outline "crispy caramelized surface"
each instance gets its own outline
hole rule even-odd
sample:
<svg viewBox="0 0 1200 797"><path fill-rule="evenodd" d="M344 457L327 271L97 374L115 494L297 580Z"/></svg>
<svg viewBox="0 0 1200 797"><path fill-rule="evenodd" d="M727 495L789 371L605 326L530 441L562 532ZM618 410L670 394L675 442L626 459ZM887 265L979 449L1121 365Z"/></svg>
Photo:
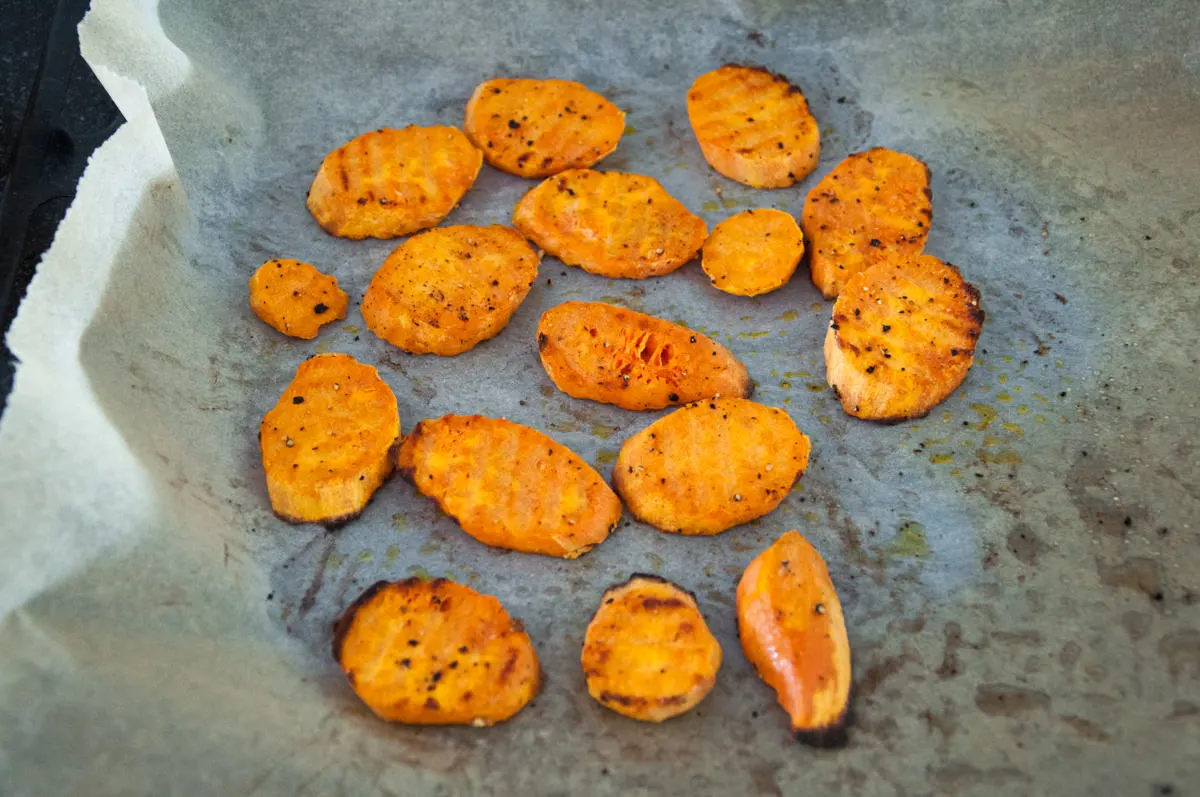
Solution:
<svg viewBox="0 0 1200 797"><path fill-rule="evenodd" d="M434 229L409 238L392 252L372 280L360 307L368 328L378 336L412 354L457 355L500 333L526 296L537 276L539 257L517 230L496 224L492 226L453 226Z"/></svg>
<svg viewBox="0 0 1200 797"><path fill-rule="evenodd" d="M484 82L476 88L466 107L464 131L491 166L514 175L530 178L542 178L565 170L591 167L613 151L624 131L624 113L601 95L574 81L495 78Z"/></svg>
<svg viewBox="0 0 1200 797"><path fill-rule="evenodd" d="M360 363L347 354L319 354L302 363L275 407L266 414L260 426L260 446L270 500L276 515L291 522L315 522L334 526L357 516L393 470L393 458L401 431L396 399L388 386L380 379L375 368Z"/></svg>
<svg viewBox="0 0 1200 797"><path fill-rule="evenodd" d="M757 188L782 188L799 181L816 168L820 150L819 130L800 88L790 83L787 78L760 67L728 64L697 78L688 92L688 116L706 161L719 173L738 182Z"/></svg>
<svg viewBox="0 0 1200 797"><path fill-rule="evenodd" d="M324 159L309 191L307 206L322 228L332 235L351 239L400 237L436 225L453 209L473 184L482 162L482 155L460 130L444 126L420 127L411 125L402 129L382 129L365 133L332 152Z"/></svg>
<svg viewBox="0 0 1200 797"><path fill-rule="evenodd" d="M656 576L636 575L627 582L605 591L601 604L587 629L581 657L590 695L606 707L633 719L658 722L684 713L700 702L713 688L722 658L720 646L709 630L692 594Z"/></svg>
<svg viewBox="0 0 1200 797"><path fill-rule="evenodd" d="M738 629L743 651L762 679L776 691L780 704L789 715L793 732L803 741L824 747L844 743L851 684L851 654L841 606L821 555L797 531L789 531L752 561L745 571L737 589Z"/></svg>
<svg viewBox="0 0 1200 797"><path fill-rule="evenodd" d="M769 513L784 499L807 467L811 443L784 411L739 398L719 398L690 404L659 420L628 439L622 447L614 467L613 483L625 504L638 519L665 531L691 535L712 535Z"/></svg>
<svg viewBox="0 0 1200 797"><path fill-rule="evenodd" d="M294 259L276 259L265 262L249 280L250 305L253 311L260 319L283 334L305 339L314 339L322 325L345 318L349 295L339 289L336 278L322 273L313 266Z"/></svg>
<svg viewBox="0 0 1200 797"><path fill-rule="evenodd" d="M804 237L794 218L786 212L773 209L746 210L723 221L716 226L705 243L702 252L702 268L716 288L732 295L757 296L778 289L790 280L804 252Z"/></svg>
<svg viewBox="0 0 1200 797"><path fill-rule="evenodd" d="M404 442L399 453L399 472L459 523L465 532L489 546L574 559L605 540L621 515L621 503L597 472L570 450L540 432L503 419L449 415L439 419L420 422Z"/></svg>
<svg viewBox="0 0 1200 797"><path fill-rule="evenodd" d="M585 170L569 170L547 179L524 195L514 210L513 224L545 251L569 265L578 266L591 273L612 278L642 279L668 274L694 258L701 249L707 234L706 223L673 197L653 178L626 173Z"/></svg>
<svg viewBox="0 0 1200 797"><path fill-rule="evenodd" d="M355 601L334 625L333 654L356 694L383 720L414 724L466 724L484 727L513 717L538 693L541 683L539 661L530 640L518 621L513 620L498 600L442 578L428 581L413 578L398 582L377 582Z"/></svg>
<svg viewBox="0 0 1200 797"><path fill-rule="evenodd" d="M555 385L570 396L613 404L631 410L659 409L721 395L747 398L754 388L743 365L724 347L700 333L654 317L604 303L568 302L544 312L538 328L538 345L543 365Z"/></svg>
<svg viewBox="0 0 1200 797"><path fill-rule="evenodd" d="M838 392L845 412L856 417L873 420L896 421L921 417L950 395L967 376L985 317L978 290L964 279L958 269L929 255L890 257L852 278L834 305L832 319L824 344L827 382Z"/></svg>
<svg viewBox="0 0 1200 797"><path fill-rule="evenodd" d="M929 169L920 161L908 155L881 148L851 155L815 186L806 198L801 224L809 243L810 271L813 282L826 298L835 298L853 275L884 259L901 255L917 255L923 251L932 217L932 198Z"/></svg>

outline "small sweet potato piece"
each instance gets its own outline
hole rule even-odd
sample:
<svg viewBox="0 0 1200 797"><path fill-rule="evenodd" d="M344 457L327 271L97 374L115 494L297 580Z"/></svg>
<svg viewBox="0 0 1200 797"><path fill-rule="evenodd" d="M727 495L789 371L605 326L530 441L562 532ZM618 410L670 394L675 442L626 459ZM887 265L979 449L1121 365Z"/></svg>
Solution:
<svg viewBox="0 0 1200 797"><path fill-rule="evenodd" d="M454 356L502 332L536 280L540 256L517 231L507 226L451 226L430 230L410 238L393 251L373 278L360 307L369 330L409 353Z"/></svg>
<svg viewBox="0 0 1200 797"><path fill-rule="evenodd" d="M697 256L707 235L707 224L670 195L654 178L633 174L584 170L569 170L549 178L525 194L515 208L512 223L539 246L568 265L578 266L591 273L612 278L644 279L668 274Z"/></svg>
<svg viewBox="0 0 1200 797"><path fill-rule="evenodd" d="M776 691L779 702L789 716L793 733L800 741L817 746L842 746L845 742L852 677L850 649L840 602L821 556L798 531L787 532L750 563L736 589L738 629L743 651L762 679Z"/></svg>
<svg viewBox="0 0 1200 797"><path fill-rule="evenodd" d="M932 217L932 197L929 168L916 158L884 148L876 148L848 157L814 187L807 197L800 222L810 245L810 269L812 281L826 298L836 298L853 275L886 258L898 255L918 255L923 251Z"/></svg>
<svg viewBox="0 0 1200 797"><path fill-rule="evenodd" d="M804 252L804 237L794 218L786 212L773 209L746 210L723 221L716 226L705 243L702 252L702 266L714 287L727 293L744 296L756 296L778 289L790 280Z"/></svg>
<svg viewBox="0 0 1200 797"><path fill-rule="evenodd" d="M922 417L952 393L967 376L985 317L978 290L964 279L958 269L929 255L907 256L897 254L852 277L835 303L824 346L827 381L840 397L844 411L853 416L871 420L895 422Z"/></svg>
<svg viewBox="0 0 1200 797"><path fill-rule="evenodd" d="M254 313L263 321L285 335L306 339L314 339L322 325L345 318L349 295L339 289L336 278L323 274L312 265L292 259L276 259L265 262L249 280L250 306Z"/></svg>
<svg viewBox="0 0 1200 797"><path fill-rule="evenodd" d="M748 397L754 389L744 366L722 345L701 334L665 320L604 303L568 302L547 310L540 320L537 339L542 363L556 387L573 397L613 404L630 410L652 410L718 396Z"/></svg>
<svg viewBox="0 0 1200 797"><path fill-rule="evenodd" d="M628 508L638 519L665 531L690 535L712 535L767 514L780 504L807 467L811 444L786 412L740 398L717 398L688 405L660 419L628 439L621 448L613 470L613 485Z"/></svg>
<svg viewBox="0 0 1200 797"><path fill-rule="evenodd" d="M521 177L542 178L569 169L591 167L613 151L624 131L624 112L601 95L574 81L494 78L478 85L467 104L464 131L492 167Z"/></svg>
<svg viewBox="0 0 1200 797"><path fill-rule="evenodd" d="M270 500L276 515L292 523L315 522L332 527L357 517L393 469L395 452L399 443L400 423L395 396L373 367L360 363L348 354L319 354L303 362L274 408L267 413L260 426L260 446Z"/></svg>
<svg viewBox="0 0 1200 797"><path fill-rule="evenodd" d="M509 719L521 710L541 689L541 673L537 655L520 622L511 618L499 600L443 578L428 581L413 578L397 582L377 582L350 605L334 625L333 654L355 692L374 713L384 720L412 724L469 724L480 728Z"/></svg>
<svg viewBox="0 0 1200 797"><path fill-rule="evenodd" d="M622 504L598 473L572 451L538 431L503 419L449 415L440 419L421 421L401 446L398 459L400 473L460 524L464 531L489 546L574 559L605 540L620 518Z"/></svg>
<svg viewBox="0 0 1200 797"><path fill-rule="evenodd" d="M720 645L710 632L693 595L677 585L653 575L635 574L628 582L608 588L586 631L581 660L590 695L603 705L629 718L657 723L686 712L703 700L713 687L723 658Z"/></svg>
<svg viewBox="0 0 1200 797"><path fill-rule="evenodd" d="M757 188L783 188L799 181L816 168L820 151L819 129L800 88L790 83L787 78L760 67L727 64L697 78L688 92L688 113L691 124L706 161L719 173L735 181Z"/></svg>
<svg viewBox="0 0 1200 797"><path fill-rule="evenodd" d="M366 133L330 153L323 161L308 194L307 207L323 229L332 235L351 239L400 237L438 224L457 204L473 184L482 163L482 155L459 129L445 126L420 127L411 125L399 130L386 128Z"/></svg>

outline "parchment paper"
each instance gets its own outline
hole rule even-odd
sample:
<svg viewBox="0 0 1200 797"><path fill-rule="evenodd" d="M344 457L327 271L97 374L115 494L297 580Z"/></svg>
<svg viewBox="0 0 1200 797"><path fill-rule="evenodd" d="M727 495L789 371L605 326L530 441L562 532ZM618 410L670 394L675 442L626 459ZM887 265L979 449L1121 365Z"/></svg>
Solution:
<svg viewBox="0 0 1200 797"><path fill-rule="evenodd" d="M1200 27L1190 3L758 3L441 3L98 0L81 28L82 50L129 120L96 154L9 336L21 364L0 439L0 795L653 794L1189 793L1200 784L1200 552L1192 526L1198 507L1195 323L1200 210ZM381 125L458 124L472 87L495 74L579 79L625 108L630 129L602 167L650 174L711 225L745 207L778 207L799 215L806 191L847 154L880 144L915 154L932 168L935 214L927 251L957 264L980 287L989 320L967 383L923 421L886 428L848 419L825 388L821 344L830 311L801 271L785 289L752 301L715 292L695 263L662 280L608 281L545 259L536 288L500 337L454 359L407 356L366 332L356 302L395 242L342 242L322 233L304 209L304 193L324 153ZM377 365L399 399L403 427L449 412L499 415L544 430L607 472L624 437L658 417L570 399L553 388L537 361L532 331L542 310L571 298L613 301L714 334L748 365L761 401L787 409L813 441L813 464L777 512L714 539L680 539L631 522L576 563L498 551L479 545L399 479L386 484L361 518L338 532L278 522L269 512L255 438L256 426L306 356L340 350ZM488 730L393 727L375 720L352 694L329 656L330 622L372 581L442 574L499 597L530 631L549 679L543 694L513 721ZM857 683L851 745L832 753L794 745L770 690L755 678L736 641L733 585L749 559L788 528L800 528L826 556L846 609ZM577 659L583 631L604 587L637 571L658 573L693 589L726 657L715 690L694 712L655 727L624 719L589 699ZM797 188L762 193L722 179L705 165L686 120L685 93L694 77L727 61L765 64L802 86L823 132L820 169ZM348 318L311 342L283 339L248 311L245 280L274 256L300 257L336 275L355 300ZM487 168L447 223L504 223L528 183Z"/></svg>

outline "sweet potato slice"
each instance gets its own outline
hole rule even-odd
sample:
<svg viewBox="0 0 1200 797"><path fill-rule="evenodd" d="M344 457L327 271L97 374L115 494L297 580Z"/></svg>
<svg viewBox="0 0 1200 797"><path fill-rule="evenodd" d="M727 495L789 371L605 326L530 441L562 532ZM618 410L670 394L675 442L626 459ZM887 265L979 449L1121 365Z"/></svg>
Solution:
<svg viewBox="0 0 1200 797"><path fill-rule="evenodd" d="M574 81L494 78L476 87L466 107L464 131L492 167L521 177L542 178L569 169L591 167L613 151L624 131L624 112L601 95Z"/></svg>
<svg viewBox="0 0 1200 797"><path fill-rule="evenodd" d="M378 582L366 590L334 624L333 654L355 692L374 713L384 720L412 724L467 724L482 728L511 718L534 698L542 685L538 657L520 622L511 618L499 600L443 578L428 581L413 578L398 582Z"/></svg>
<svg viewBox="0 0 1200 797"><path fill-rule="evenodd" d="M811 444L786 412L740 398L719 398L690 404L662 418L628 439L621 448L613 470L614 487L630 511L640 520L665 531L691 535L712 535L769 513L782 502L807 467Z"/></svg>
<svg viewBox="0 0 1200 797"><path fill-rule="evenodd" d="M314 339L322 325L345 318L349 296L339 288L336 278L323 274L312 265L292 259L276 259L265 262L249 280L250 305L254 313L263 321L285 335L306 339Z"/></svg>
<svg viewBox="0 0 1200 797"><path fill-rule="evenodd" d="M802 214L801 225L809 241L810 272L813 283L826 298L836 298L852 276L885 258L897 255L917 255L923 251L932 217L932 197L929 167L911 156L880 147L851 155L817 184L808 195Z"/></svg>
<svg viewBox="0 0 1200 797"><path fill-rule="evenodd" d="M712 690L722 659L721 647L709 630L692 593L654 575L635 574L628 582L608 588L586 632L581 659L590 695L603 705L629 718L658 723L692 709Z"/></svg>
<svg viewBox="0 0 1200 797"><path fill-rule="evenodd" d="M373 278L360 306L367 325L375 334L409 353L454 356L502 332L537 278L539 255L514 228L495 226L452 226L426 231L405 241L391 254Z"/></svg>
<svg viewBox="0 0 1200 797"><path fill-rule="evenodd" d="M719 223L704 244L702 252L702 266L714 287L727 293L744 296L756 296L776 290L787 283L795 271L804 251L804 237L794 218L786 212L773 209L746 210Z"/></svg>
<svg viewBox="0 0 1200 797"><path fill-rule="evenodd" d="M697 78L688 92L688 113L691 124L706 161L719 173L735 181L757 188L783 188L799 181L816 168L820 151L819 129L800 88L790 83L787 78L760 67L727 64Z"/></svg>
<svg viewBox="0 0 1200 797"><path fill-rule="evenodd" d="M308 194L307 207L323 229L333 235L351 239L400 237L438 224L458 203L474 182L482 162L482 155L459 129L443 126L421 127L411 125L402 129L382 129L365 133L330 153L323 161Z"/></svg>
<svg viewBox="0 0 1200 797"><path fill-rule="evenodd" d="M621 516L621 502L595 470L569 449L536 430L503 419L449 415L439 419L421 421L401 446L398 459L400 473L460 524L464 531L489 546L574 559L605 540Z"/></svg>
<svg viewBox="0 0 1200 797"><path fill-rule="evenodd" d="M738 629L743 651L762 679L776 691L778 700L790 717L792 731L799 740L818 746L840 746L845 743L852 675L850 649L840 602L821 556L798 531L789 531L752 561L745 571L736 590Z"/></svg>
<svg viewBox="0 0 1200 797"><path fill-rule="evenodd" d="M754 389L745 368L730 351L704 335L664 320L605 303L567 302L544 312L538 327L538 346L543 366L557 387L572 397L610 403L629 410L652 410L718 396L748 397Z"/></svg>
<svg viewBox="0 0 1200 797"><path fill-rule="evenodd" d="M513 221L516 227L548 253L565 263L608 278L644 279L668 274L697 256L707 235L706 223L673 197L653 178L633 174L587 170L569 170L547 179L524 195L514 210Z"/></svg>
<svg viewBox="0 0 1200 797"><path fill-rule="evenodd" d="M839 396L844 410L852 416L871 420L895 422L924 416L958 387L967 376L985 316L977 288L965 281L958 269L931 256L894 256L852 277L836 302L824 345L827 381Z"/></svg>
<svg viewBox="0 0 1200 797"><path fill-rule="evenodd" d="M392 471L401 431L396 398L374 368L360 363L348 354L316 355L302 363L275 407L266 414L259 428L260 446L270 500L276 515L292 523L315 522L333 527L357 517Z"/></svg>

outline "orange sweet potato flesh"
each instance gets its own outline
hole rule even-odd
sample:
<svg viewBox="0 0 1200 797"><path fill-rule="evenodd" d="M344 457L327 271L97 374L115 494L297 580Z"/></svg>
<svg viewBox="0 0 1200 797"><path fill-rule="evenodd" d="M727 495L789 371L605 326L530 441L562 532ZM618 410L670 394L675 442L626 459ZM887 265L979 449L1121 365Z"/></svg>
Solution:
<svg viewBox="0 0 1200 797"><path fill-rule="evenodd" d="M536 430L503 419L449 415L439 419L421 421L401 446L398 459L400 473L460 524L464 531L489 546L574 559L605 540L622 515L620 501L596 471L569 449Z"/></svg>
<svg viewBox="0 0 1200 797"><path fill-rule="evenodd" d="M627 582L608 589L586 631L581 660L590 695L601 704L625 716L643 721L660 722L690 710L712 690L722 659L722 650L707 626L693 595L680 587L656 576L636 574Z"/></svg>
<svg viewBox="0 0 1200 797"><path fill-rule="evenodd" d="M578 266L591 273L611 278L643 279L668 274L696 257L707 235L707 224L670 195L654 178L634 174L586 170L569 170L548 179L526 193L515 208L512 223L539 246L568 265Z"/></svg>
<svg viewBox="0 0 1200 797"><path fill-rule="evenodd" d="M443 578L428 581L412 578L398 582L378 582L363 593L343 614L334 626L333 654L355 692L374 713L384 720L411 724L488 726L511 718L536 696L542 683L538 657L520 622L511 618L499 600Z"/></svg>
<svg viewBox="0 0 1200 797"><path fill-rule="evenodd" d="M735 181L757 188L784 188L801 180L817 167L820 150L819 129L800 88L790 83L787 78L756 66L727 64L697 78L688 92L688 113L692 128L706 160L717 172Z"/></svg>
<svg viewBox="0 0 1200 797"><path fill-rule="evenodd" d="M440 227L411 237L395 249L372 279L360 307L369 330L408 353L455 356L502 332L536 280L540 257L516 229L500 225L486 226L461 226Z"/></svg>
<svg viewBox="0 0 1200 797"><path fill-rule="evenodd" d="M392 471L401 432L396 399L388 386L379 377L376 368L357 362L350 354L320 354L304 361L274 408L267 413L260 426L260 447L269 496L276 515L293 523L314 522L335 526L357 517Z"/></svg>
<svg viewBox="0 0 1200 797"><path fill-rule="evenodd" d="M730 351L704 335L661 319L601 302L567 302L544 312L538 328L538 346L543 366L557 387L572 397L613 404L633 411L658 409L718 396L748 397L754 389L745 368Z"/></svg>
<svg viewBox="0 0 1200 797"><path fill-rule="evenodd" d="M254 313L263 321L285 335L305 339L314 339L322 325L345 318L349 295L340 289L336 278L323 274L312 265L293 259L276 259L265 262L249 280L250 305Z"/></svg>
<svg viewBox="0 0 1200 797"><path fill-rule="evenodd" d="M307 207L323 229L332 235L351 239L400 237L438 224L458 203L474 182L482 163L482 155L459 129L445 126L420 127L411 125L402 129L382 129L365 133L332 152L324 159L309 191Z"/></svg>
<svg viewBox="0 0 1200 797"><path fill-rule="evenodd" d="M885 258L897 255L917 255L923 251L932 217L932 197L929 167L911 156L880 147L851 155L816 185L808 195L802 215L801 225L809 241L810 273L814 284L826 298L836 298L852 276Z"/></svg>
<svg viewBox="0 0 1200 797"><path fill-rule="evenodd" d="M968 373L985 317L978 290L964 279L958 269L932 256L893 256L852 277L833 307L832 319L825 341L826 379L840 397L843 408L851 416L878 421L896 422L923 416L957 389Z"/></svg>
<svg viewBox="0 0 1200 797"><path fill-rule="evenodd" d="M845 743L852 676L850 648L840 603L822 557L797 531L789 531L752 561L745 571L736 590L738 629L743 651L762 679L776 691L779 702L790 717L792 731L799 740L818 746L840 746Z"/></svg>
<svg viewBox="0 0 1200 797"><path fill-rule="evenodd" d="M780 288L790 280L804 252L804 239L800 228L791 214L775 209L746 210L723 221L716 226L703 246L702 267L714 287L727 293L744 296L757 296Z"/></svg>
<svg viewBox="0 0 1200 797"><path fill-rule="evenodd" d="M466 107L464 131L492 167L521 177L542 178L569 169L591 167L614 150L625 128L624 113L601 95L574 81L495 78L484 82L475 89Z"/></svg>
<svg viewBox="0 0 1200 797"><path fill-rule="evenodd" d="M665 531L690 535L712 535L765 515L781 503L807 467L811 444L786 412L740 398L719 398L690 404L661 419L629 438L622 447L613 470L613 484L627 507L640 520Z"/></svg>

